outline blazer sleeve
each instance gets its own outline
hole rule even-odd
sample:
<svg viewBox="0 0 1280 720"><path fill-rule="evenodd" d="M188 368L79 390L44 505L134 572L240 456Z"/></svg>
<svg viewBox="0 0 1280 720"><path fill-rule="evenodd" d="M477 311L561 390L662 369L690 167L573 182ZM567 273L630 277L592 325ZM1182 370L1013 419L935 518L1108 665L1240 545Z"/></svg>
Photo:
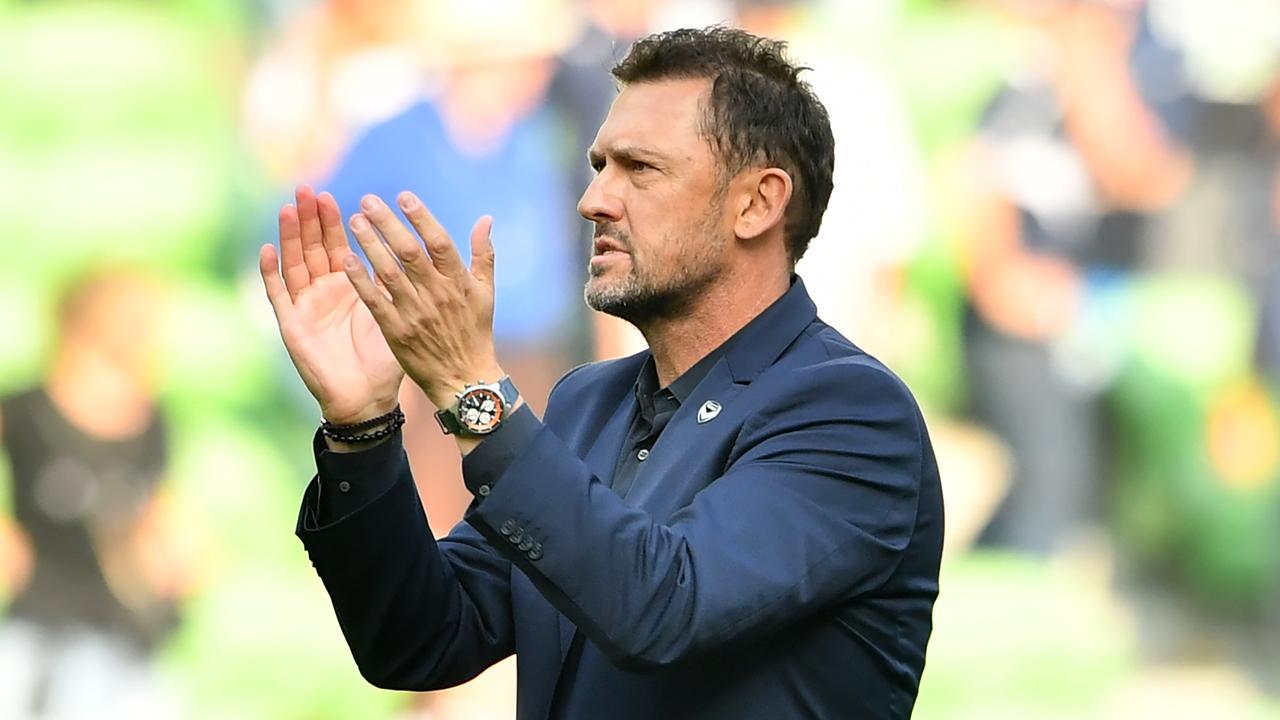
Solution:
<svg viewBox="0 0 1280 720"><path fill-rule="evenodd" d="M465 520L438 542L432 535L398 433L384 444L340 460L348 466L318 460L319 473L305 492L296 530L331 599L337 619L362 675L374 685L390 689L429 690L450 687L467 681L515 650L510 595L511 565ZM321 488L328 494L337 483L331 475L346 472L359 476L351 479L373 489L365 504L330 515L318 514Z"/></svg>
<svg viewBox="0 0 1280 720"><path fill-rule="evenodd" d="M812 613L880 588L901 561L915 527L927 438L916 404L902 383L883 368L848 357L796 370L771 394L772 400L743 426L729 467L686 507L662 522L627 504L596 477L551 431L526 415L504 441L505 464L485 462L483 443L463 463L469 486L489 485L490 493L474 505L468 517L477 531L531 579L541 592L619 666L637 671L661 668L707 652L725 650L776 631ZM525 537L514 543L513 527Z"/></svg>

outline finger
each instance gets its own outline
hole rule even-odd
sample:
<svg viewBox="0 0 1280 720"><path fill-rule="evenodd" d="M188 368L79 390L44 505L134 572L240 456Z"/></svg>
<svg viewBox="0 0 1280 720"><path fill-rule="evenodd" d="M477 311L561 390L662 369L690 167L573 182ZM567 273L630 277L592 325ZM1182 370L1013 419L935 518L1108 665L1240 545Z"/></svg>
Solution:
<svg viewBox="0 0 1280 720"><path fill-rule="evenodd" d="M297 210L292 204L286 204L281 210L278 218L280 251L283 279L290 297L296 299L298 293L310 284L310 275L303 258L300 224Z"/></svg>
<svg viewBox="0 0 1280 720"><path fill-rule="evenodd" d="M424 242L433 265L441 274L451 278L457 278L466 270L452 241L447 233L426 207L412 192L404 191L398 197L398 203L408 219Z"/></svg>
<svg viewBox="0 0 1280 720"><path fill-rule="evenodd" d="M351 251L350 245L342 219L340 209L334 197L327 191L317 196L316 200L322 233L323 244L327 255L330 271L339 272L343 271L343 263L345 258Z"/></svg>
<svg viewBox="0 0 1280 720"><path fill-rule="evenodd" d="M411 279L420 284L428 285L439 280L439 273L432 263L418 238L404 225L391 209L381 199L374 195L367 195L361 200L362 212L380 233Z"/></svg>
<svg viewBox="0 0 1280 720"><path fill-rule="evenodd" d="M356 256L349 252L342 262L344 272L361 300L369 310L387 339L393 337L398 319L398 314L393 302L375 283Z"/></svg>
<svg viewBox="0 0 1280 720"><path fill-rule="evenodd" d="M417 298L417 291L377 232L362 213L357 213L352 216L349 224L357 241L364 251L378 277L386 287L394 302L405 302ZM348 269L349 259L344 258L344 270Z"/></svg>
<svg viewBox="0 0 1280 720"><path fill-rule="evenodd" d="M260 247L259 260L259 267L267 297L278 320L292 307L291 299L280 274L279 261L275 247L269 243Z"/></svg>
<svg viewBox="0 0 1280 720"><path fill-rule="evenodd" d="M329 272L330 266L322 239L321 222L318 213L317 200L313 189L307 185L302 185L297 188L295 195L300 225L301 244L304 262L311 278L316 278Z"/></svg>
<svg viewBox="0 0 1280 720"><path fill-rule="evenodd" d="M494 287L495 255L491 238L493 218L486 215L478 219L471 232L471 273L478 279L490 287Z"/></svg>

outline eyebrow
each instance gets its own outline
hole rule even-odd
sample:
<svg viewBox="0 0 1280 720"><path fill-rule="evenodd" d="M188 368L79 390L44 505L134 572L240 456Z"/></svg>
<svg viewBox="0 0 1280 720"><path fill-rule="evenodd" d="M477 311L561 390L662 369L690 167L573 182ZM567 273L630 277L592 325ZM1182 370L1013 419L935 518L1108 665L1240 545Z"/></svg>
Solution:
<svg viewBox="0 0 1280 720"><path fill-rule="evenodd" d="M594 147L588 149L587 158L590 165L596 167L604 161L608 156L623 162L641 161L656 164L663 163L668 159L664 155L658 152L637 146L618 146L604 152Z"/></svg>

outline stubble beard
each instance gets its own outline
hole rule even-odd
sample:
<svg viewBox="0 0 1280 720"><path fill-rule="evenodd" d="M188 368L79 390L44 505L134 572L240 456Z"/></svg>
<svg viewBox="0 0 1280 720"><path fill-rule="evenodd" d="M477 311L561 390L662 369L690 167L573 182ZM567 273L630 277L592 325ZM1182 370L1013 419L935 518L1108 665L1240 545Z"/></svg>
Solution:
<svg viewBox="0 0 1280 720"><path fill-rule="evenodd" d="M642 329L656 322L684 314L703 292L717 281L724 272L719 257L723 240L716 231L714 222L718 215L714 208L703 220L679 241L686 249L693 248L693 252L682 253L688 261L669 270L664 277L660 268L645 265L639 262L634 254L629 255L629 267L626 277L612 283L598 282L604 279L593 269L584 289L584 299L592 309L617 317ZM628 233L610 225L597 228L597 235L604 234L618 241L629 251L635 250Z"/></svg>

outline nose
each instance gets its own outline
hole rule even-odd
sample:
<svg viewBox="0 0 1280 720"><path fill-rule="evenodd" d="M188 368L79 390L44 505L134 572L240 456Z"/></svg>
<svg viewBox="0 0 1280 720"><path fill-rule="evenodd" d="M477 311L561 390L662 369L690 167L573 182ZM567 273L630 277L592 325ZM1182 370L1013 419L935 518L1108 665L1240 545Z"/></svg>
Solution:
<svg viewBox="0 0 1280 720"><path fill-rule="evenodd" d="M607 176L608 168L596 174L585 190L578 203L578 211L582 217L593 222L617 222L621 220L621 203L614 193L609 192Z"/></svg>

